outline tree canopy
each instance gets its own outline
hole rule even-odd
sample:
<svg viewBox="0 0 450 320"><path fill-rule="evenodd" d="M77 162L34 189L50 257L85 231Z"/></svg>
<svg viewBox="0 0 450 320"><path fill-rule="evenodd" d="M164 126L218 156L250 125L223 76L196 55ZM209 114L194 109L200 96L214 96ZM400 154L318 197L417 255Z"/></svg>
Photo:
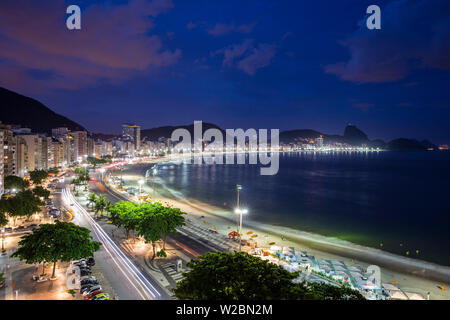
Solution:
<svg viewBox="0 0 450 320"><path fill-rule="evenodd" d="M123 227L127 233L127 237L129 236L129 232L135 230L137 226L138 220L138 214L137 210L139 206L136 203L128 201L119 201L112 205L108 208L111 218L111 222L118 227Z"/></svg>
<svg viewBox="0 0 450 320"><path fill-rule="evenodd" d="M8 222L8 220L6 214L6 210L3 210L3 201L2 203L0 199L0 227L1 227L7 224Z"/></svg>
<svg viewBox="0 0 450 320"><path fill-rule="evenodd" d="M30 190L26 190L17 193L14 197L4 198L0 199L0 204L1 210L7 213L11 217L16 218L22 216L29 216L40 211L41 207L44 203Z"/></svg>
<svg viewBox="0 0 450 320"><path fill-rule="evenodd" d="M32 233L24 235L18 244L19 248L13 253L12 257L17 257L21 260L25 260L27 264L46 262L53 262L53 270L52 277L55 277L55 267L57 261L68 262L72 260L93 256L94 252L100 248L101 243L92 240L88 229L76 225L72 223L56 221L55 224L44 224L33 230Z"/></svg>
<svg viewBox="0 0 450 320"><path fill-rule="evenodd" d="M107 159L98 158L89 156L88 158L87 156L87 162L91 164L95 169L97 165L109 163L111 161Z"/></svg>
<svg viewBox="0 0 450 320"><path fill-rule="evenodd" d="M29 183L28 181L17 176L14 176L13 175L5 177L4 182L4 188L7 189L12 189L23 190L29 187Z"/></svg>
<svg viewBox="0 0 450 320"><path fill-rule="evenodd" d="M298 272L292 273L282 267L243 252L228 253L224 252L208 253L203 255L198 259L190 261L187 265L191 270L184 274L185 278L179 282L173 292L178 299L203 300L311 300L334 299L355 300L364 299L360 293L349 288L342 288L324 284L319 285L302 283L294 283L293 280L298 277Z"/></svg>
<svg viewBox="0 0 450 320"><path fill-rule="evenodd" d="M34 195L38 197L43 197L44 199L48 199L50 195L50 191L41 186L37 186L32 190Z"/></svg>
<svg viewBox="0 0 450 320"><path fill-rule="evenodd" d="M47 179L49 175L47 171L45 170L35 170L29 172L29 175L32 182L37 185L41 184L43 180Z"/></svg>
<svg viewBox="0 0 450 320"><path fill-rule="evenodd" d="M110 202L106 200L103 195L98 195L94 201L94 207L95 215L102 214L103 214L111 204Z"/></svg>
<svg viewBox="0 0 450 320"><path fill-rule="evenodd" d="M138 235L143 237L147 243L151 243L153 248L154 258L156 254L156 241L165 240L167 235L175 233L177 227L184 225L184 220L183 213L180 209L164 206L160 203L142 203L138 204L128 201L119 201L108 208L111 218L111 222L118 227L123 227L126 231L128 236L130 231L137 231ZM164 255L163 250L160 255Z"/></svg>

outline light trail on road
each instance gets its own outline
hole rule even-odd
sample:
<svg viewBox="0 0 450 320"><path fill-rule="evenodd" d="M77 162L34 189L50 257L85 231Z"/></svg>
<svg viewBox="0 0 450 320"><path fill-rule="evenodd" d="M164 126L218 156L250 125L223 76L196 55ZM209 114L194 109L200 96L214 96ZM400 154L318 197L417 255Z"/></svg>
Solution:
<svg viewBox="0 0 450 320"><path fill-rule="evenodd" d="M73 203L79 213L89 224L97 237L98 240L102 242L102 246L111 258L111 259L143 300L150 299L160 299L162 298L161 294L149 281L127 256L122 251L108 235L103 229L75 199L67 186L62 191L62 197L64 202L68 205ZM75 216L74 220L78 220L78 216Z"/></svg>

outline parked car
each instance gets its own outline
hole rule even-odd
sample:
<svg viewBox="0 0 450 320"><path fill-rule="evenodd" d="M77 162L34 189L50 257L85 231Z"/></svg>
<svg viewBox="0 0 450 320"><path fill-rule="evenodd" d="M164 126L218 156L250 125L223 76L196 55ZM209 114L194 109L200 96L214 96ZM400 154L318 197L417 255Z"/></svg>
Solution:
<svg viewBox="0 0 450 320"><path fill-rule="evenodd" d="M20 231L25 229L26 228L22 225L17 227L16 226L15 231Z"/></svg>
<svg viewBox="0 0 450 320"><path fill-rule="evenodd" d="M56 209L51 209L50 211L50 215L58 217L58 215L59 217L61 213L60 210Z"/></svg>
<svg viewBox="0 0 450 320"><path fill-rule="evenodd" d="M87 279L92 280L97 280L95 276L82 276L80 279L80 281L87 280Z"/></svg>
<svg viewBox="0 0 450 320"><path fill-rule="evenodd" d="M94 284L88 284L81 286L80 290L80 294L82 294L87 291L91 289L89 288L95 287L93 286L97 286Z"/></svg>
<svg viewBox="0 0 450 320"><path fill-rule="evenodd" d="M86 299L90 299L89 300L95 296L104 292L100 289L101 290L97 290L90 293L83 297Z"/></svg>
<svg viewBox="0 0 450 320"><path fill-rule="evenodd" d="M81 262L86 261L86 259L82 258L83 259L75 260L71 261L71 264L74 265Z"/></svg>
<svg viewBox="0 0 450 320"><path fill-rule="evenodd" d="M99 285L95 285L93 286L92 286L88 289L83 291L85 292L81 293L84 295L82 296L86 296L96 291L102 290L102 287Z"/></svg>
<svg viewBox="0 0 450 320"><path fill-rule="evenodd" d="M6 233L7 232L10 232L14 229L12 227L8 227L4 229Z"/></svg>
<svg viewBox="0 0 450 320"><path fill-rule="evenodd" d="M81 286L90 284L94 285L98 285L99 283L99 281L95 279L83 279L85 280L81 280L80 283Z"/></svg>
<svg viewBox="0 0 450 320"><path fill-rule="evenodd" d="M32 229L37 227L39 225L35 224L31 224L30 226L29 224L29 228L33 228Z"/></svg>
<svg viewBox="0 0 450 320"><path fill-rule="evenodd" d="M80 269L80 275L83 276L90 275L92 273L90 269Z"/></svg>
<svg viewBox="0 0 450 320"><path fill-rule="evenodd" d="M86 262L88 266L94 266L95 264L95 259L93 257L89 257L91 258L88 258Z"/></svg>
<svg viewBox="0 0 450 320"><path fill-rule="evenodd" d="M91 298L90 300L110 300L109 294L105 293L101 293L99 294L98 294Z"/></svg>

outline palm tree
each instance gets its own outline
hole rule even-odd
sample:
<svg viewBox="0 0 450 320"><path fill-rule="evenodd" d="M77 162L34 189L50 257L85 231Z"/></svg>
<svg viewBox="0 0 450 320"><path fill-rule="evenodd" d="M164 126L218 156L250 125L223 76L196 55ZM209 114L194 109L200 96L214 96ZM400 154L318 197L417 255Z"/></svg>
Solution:
<svg viewBox="0 0 450 320"><path fill-rule="evenodd" d="M110 204L103 196L104 195L99 195L95 201L94 203L94 207L95 215L97 216L99 213L103 213L104 211Z"/></svg>
<svg viewBox="0 0 450 320"><path fill-rule="evenodd" d="M90 193L88 199L88 207L89 205L93 206L94 205L96 200L97 200L97 195L94 193Z"/></svg>

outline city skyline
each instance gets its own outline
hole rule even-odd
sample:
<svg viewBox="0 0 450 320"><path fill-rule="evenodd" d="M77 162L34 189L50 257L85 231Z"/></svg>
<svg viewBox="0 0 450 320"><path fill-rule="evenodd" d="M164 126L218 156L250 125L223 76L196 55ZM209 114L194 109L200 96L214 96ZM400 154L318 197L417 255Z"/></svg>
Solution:
<svg viewBox="0 0 450 320"><path fill-rule="evenodd" d="M349 2L346 6L336 3L301 3L260 1L219 3L158 0L159 1L80 1L82 20L81 30L69 31L64 24L66 4L62 1L42 1L38 5L16 1L3 1L0 7L1 42L3 47L0 64L6 75L0 79L0 86L37 99L56 112L82 124L91 132L116 133L123 122L137 123L144 129L167 125L185 125L197 120L213 123L223 128L246 128L311 129L331 134L341 134L345 125L351 122L364 130L371 139L378 138L389 140L400 137L426 139L438 144L448 143L450 136L446 120L450 114L449 95L445 88L449 78L446 44L448 33L442 13L449 5L443 1L380 1L382 30L369 30L365 28L367 1ZM20 10L20 19L10 13ZM98 32L103 35L101 41L96 41ZM414 19L425 21L419 26Z"/></svg>

